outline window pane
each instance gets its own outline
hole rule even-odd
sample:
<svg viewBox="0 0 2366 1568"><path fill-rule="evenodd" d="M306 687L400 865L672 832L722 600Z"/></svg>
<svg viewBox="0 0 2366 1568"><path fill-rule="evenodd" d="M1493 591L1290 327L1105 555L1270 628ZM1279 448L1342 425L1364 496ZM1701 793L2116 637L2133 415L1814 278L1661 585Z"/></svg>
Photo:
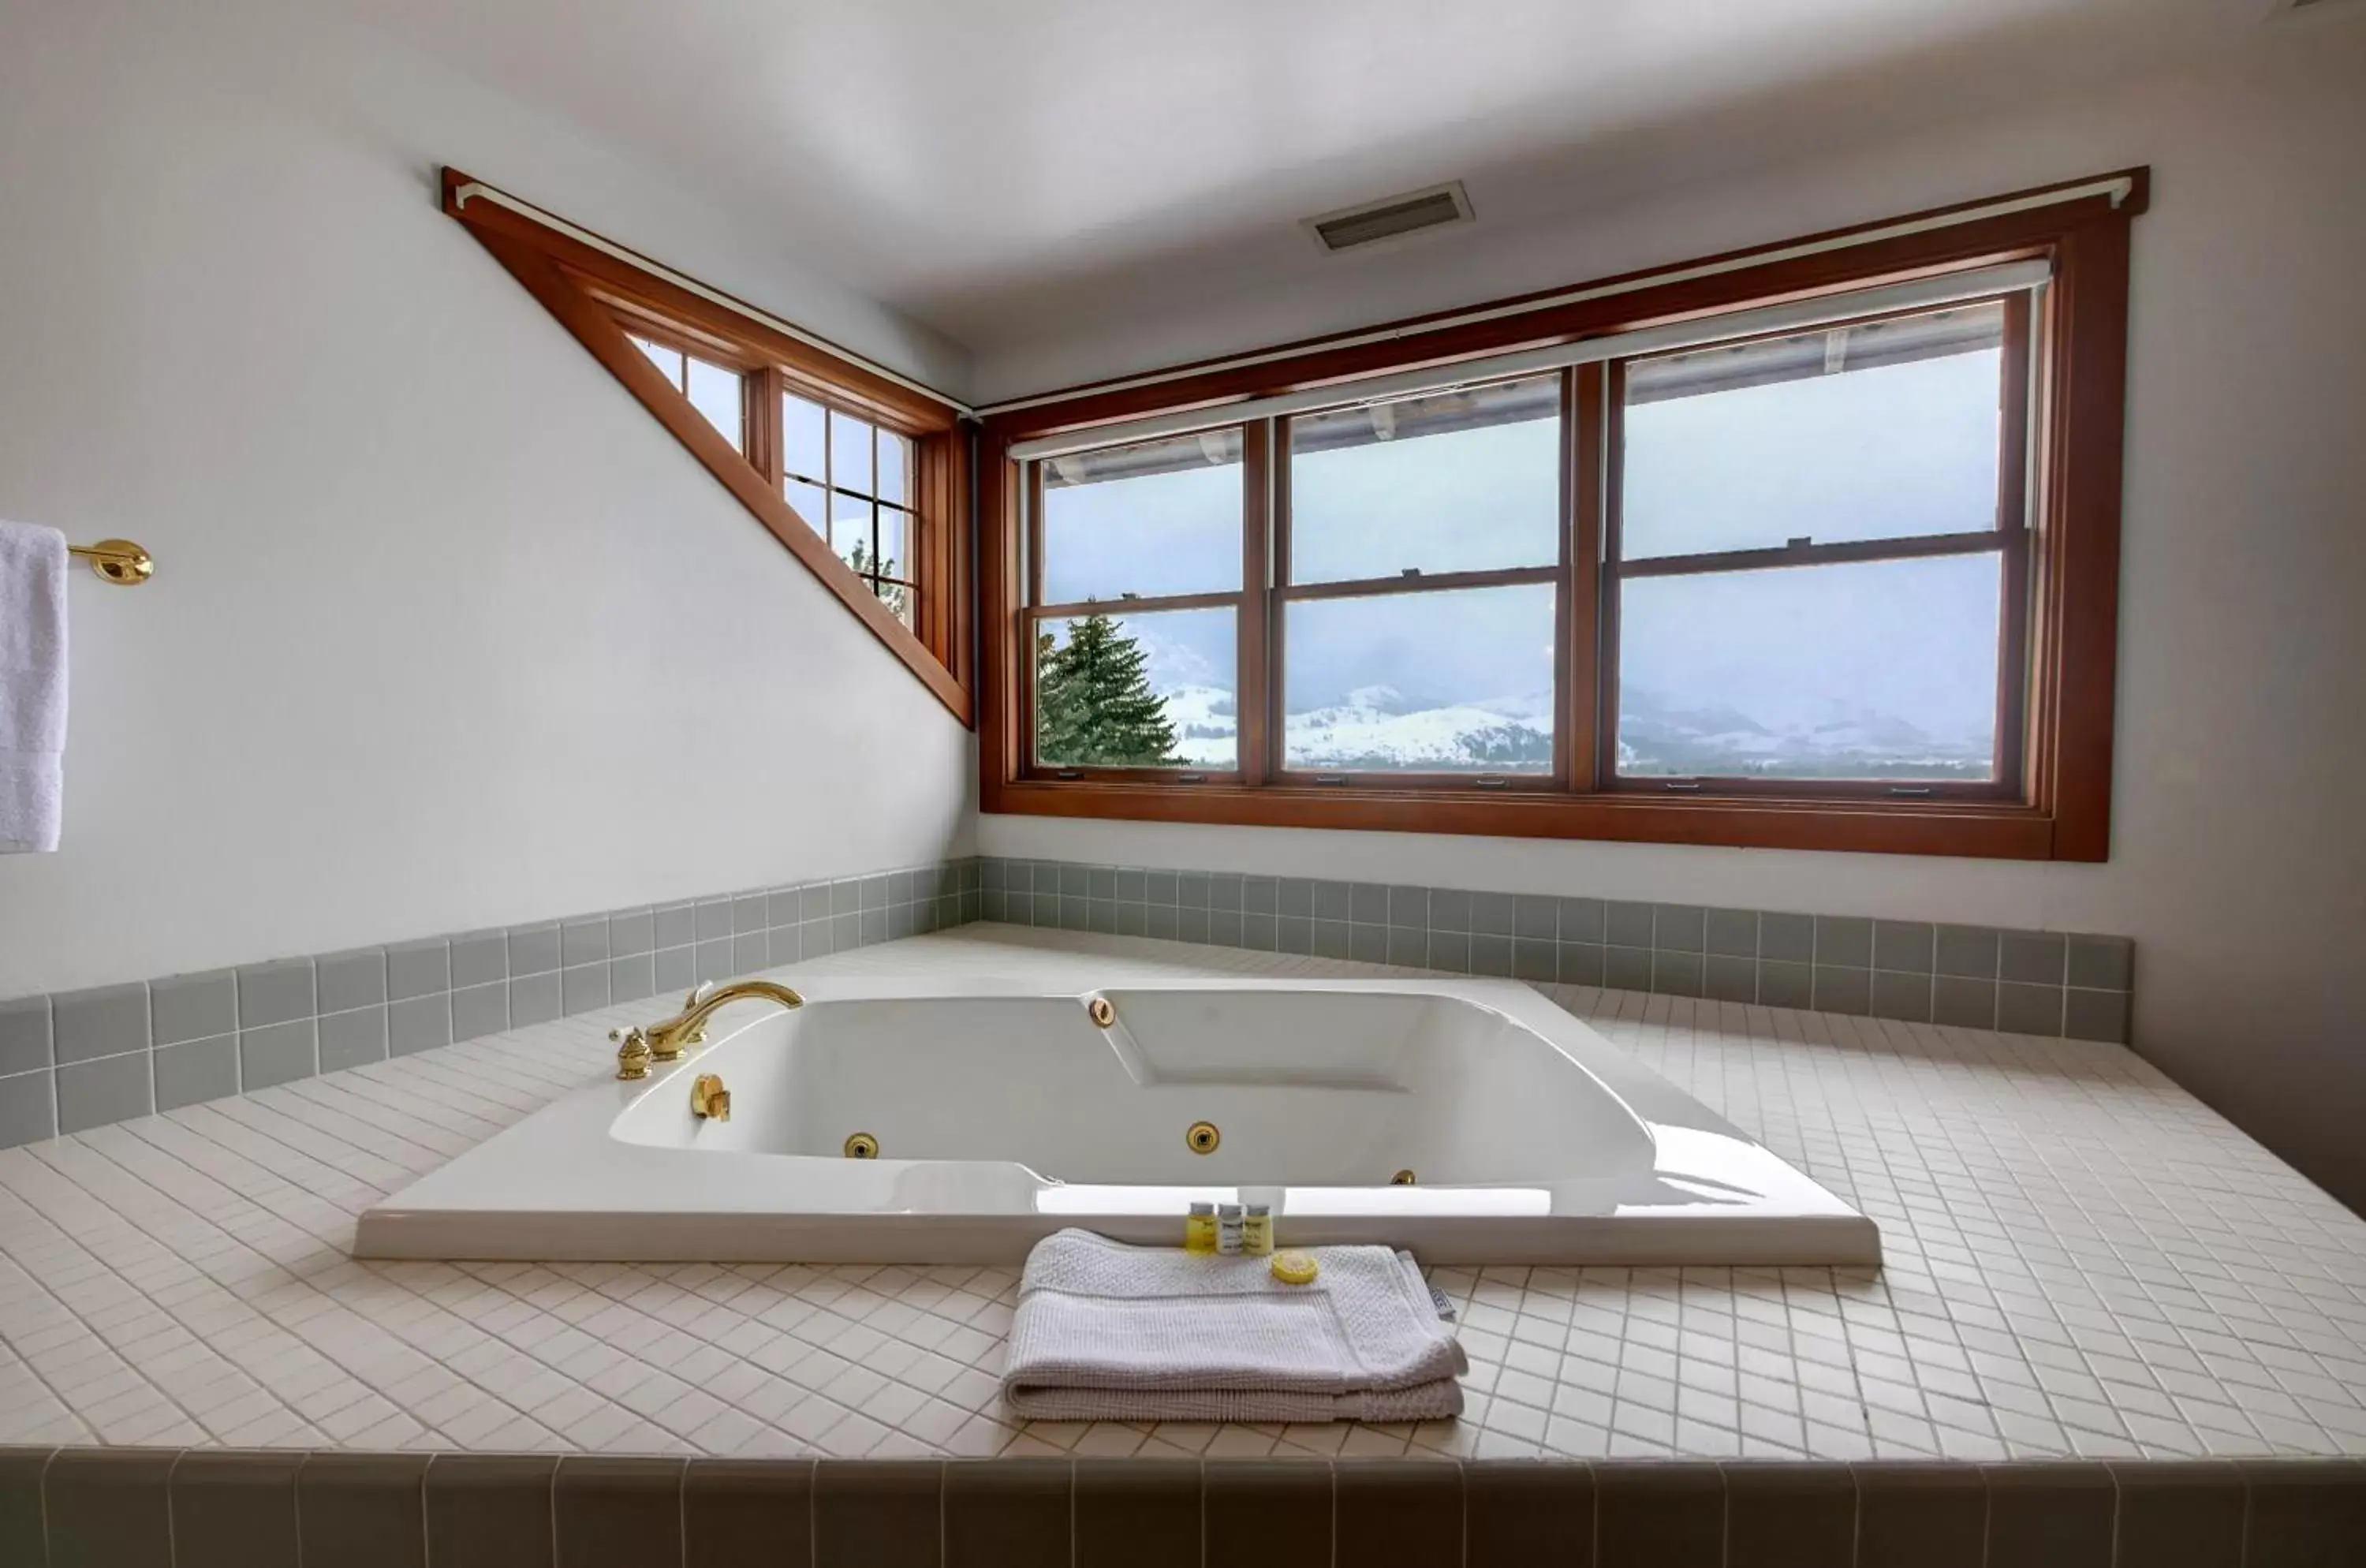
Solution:
<svg viewBox="0 0 2366 1568"><path fill-rule="evenodd" d="M1435 572L1555 565L1559 558L1560 431L1559 378L1550 376L1297 418L1290 423L1290 581L1307 582L1394 577L1409 569Z"/></svg>
<svg viewBox="0 0 2366 1568"><path fill-rule="evenodd" d="M729 440L736 450L745 454L745 422L741 376L737 372L693 357L688 360L688 397L711 424Z"/></svg>
<svg viewBox="0 0 2366 1568"><path fill-rule="evenodd" d="M908 552L907 536L908 515L884 505L877 510L876 520L878 561L875 570L883 575L908 579L914 575Z"/></svg>
<svg viewBox="0 0 2366 1568"><path fill-rule="evenodd" d="M1552 762L1555 591L1549 583L1288 603L1285 615L1285 767L1357 772L1418 771L1549 772Z"/></svg>
<svg viewBox="0 0 2366 1568"><path fill-rule="evenodd" d="M876 492L880 500L897 504L909 504L909 477L914 469L912 455L914 443L909 438L882 428L878 433L877 447L878 466Z"/></svg>
<svg viewBox="0 0 2366 1568"><path fill-rule="evenodd" d="M830 482L835 488L868 494L873 491L873 427L865 422L852 419L833 410L828 416L831 468Z"/></svg>
<svg viewBox="0 0 2366 1568"><path fill-rule="evenodd" d="M1638 579L1621 584L1617 772L1628 776L1755 776L1798 779L1987 780L1993 772L2001 566L1999 554Z"/></svg>
<svg viewBox="0 0 2366 1568"><path fill-rule="evenodd" d="M1233 768L1236 758L1236 614L1228 608L1079 617L1040 623L1036 659L1037 757L1046 765Z"/></svg>
<svg viewBox="0 0 2366 1568"><path fill-rule="evenodd" d="M829 503L831 521L830 539L833 550L857 572L874 572L873 530L873 502L832 491Z"/></svg>
<svg viewBox="0 0 2366 1568"><path fill-rule="evenodd" d="M784 496L789 505L818 535L828 539L829 513L824 491L817 486L792 479L784 482Z"/></svg>
<svg viewBox="0 0 2366 1568"><path fill-rule="evenodd" d="M630 340L677 389L682 385L684 355L677 351L661 346L647 339L634 337Z"/></svg>
<svg viewBox="0 0 2366 1568"><path fill-rule="evenodd" d="M1621 555L1628 559L1779 546L1795 536L1827 542L1976 531L1996 523L2001 378L2002 307L1990 303L1734 347L1713 348L1636 362L1627 369Z"/></svg>
<svg viewBox="0 0 2366 1568"><path fill-rule="evenodd" d="M793 394L783 394L783 470L815 481L826 480L825 435L826 412L821 405Z"/></svg>
<svg viewBox="0 0 2366 1568"><path fill-rule="evenodd" d="M916 594L913 586L907 582L874 578L870 580L873 591L886 607L908 627L913 624L913 615Z"/></svg>
<svg viewBox="0 0 2366 1568"><path fill-rule="evenodd" d="M1236 591L1241 585L1244 476L1240 431L1231 429L1049 459L1043 464L1043 580L1046 603Z"/></svg>

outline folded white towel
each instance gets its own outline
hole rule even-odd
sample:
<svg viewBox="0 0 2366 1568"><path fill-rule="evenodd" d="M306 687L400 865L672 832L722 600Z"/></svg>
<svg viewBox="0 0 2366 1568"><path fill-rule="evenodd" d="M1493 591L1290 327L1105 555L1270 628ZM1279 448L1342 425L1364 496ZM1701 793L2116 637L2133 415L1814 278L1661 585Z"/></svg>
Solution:
<svg viewBox="0 0 2366 1568"><path fill-rule="evenodd" d="M1007 1350L1002 1395L1010 1413L1024 1419L1240 1422L1412 1421L1459 1416L1462 1404L1459 1376L1469 1366L1411 1257L1379 1246L1312 1248L1321 1269L1314 1282L1293 1286L1272 1279L1268 1258L1195 1257L1177 1249L1131 1247L1071 1228L1043 1239L1030 1254Z"/></svg>
<svg viewBox="0 0 2366 1568"><path fill-rule="evenodd" d="M59 846L62 804L62 762L67 716L66 541L55 529L0 522L0 852L54 852Z"/></svg>

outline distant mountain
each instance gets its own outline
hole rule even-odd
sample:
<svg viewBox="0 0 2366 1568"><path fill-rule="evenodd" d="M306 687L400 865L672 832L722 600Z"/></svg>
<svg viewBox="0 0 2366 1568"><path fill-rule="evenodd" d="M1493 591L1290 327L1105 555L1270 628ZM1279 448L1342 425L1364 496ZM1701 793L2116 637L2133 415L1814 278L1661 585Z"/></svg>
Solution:
<svg viewBox="0 0 2366 1568"><path fill-rule="evenodd" d="M1287 753L1293 766L1347 771L1545 771L1552 761L1549 704L1530 698L1511 698L1443 706L1415 707L1392 687L1372 686L1352 691L1341 704L1289 716ZM1192 761L1211 767L1234 764L1237 716L1230 692L1194 686L1169 694L1166 712L1178 731L1178 750Z"/></svg>
<svg viewBox="0 0 2366 1568"><path fill-rule="evenodd" d="M1619 770L1632 775L1939 779L1989 775L1992 745L1988 736L1935 736L1896 716L1839 706L1809 722L1770 726L1729 706L1684 707L1646 691L1628 689L1620 716ZM1531 695L1418 707L1391 686L1358 688L1337 705L1288 716L1288 755L1293 767L1349 772L1543 772L1551 766L1550 701ZM1177 751L1194 764L1222 769L1236 762L1237 712L1234 695L1222 688L1191 685L1168 694L1166 710L1178 735Z"/></svg>
<svg viewBox="0 0 2366 1568"><path fill-rule="evenodd" d="M1992 766L1992 737L1985 735L1936 736L1897 716L1834 703L1810 719L1771 727L1729 706L1684 707L1647 688L1622 688L1618 741L1620 772L1647 776L1718 776L1904 778L1987 777Z"/></svg>

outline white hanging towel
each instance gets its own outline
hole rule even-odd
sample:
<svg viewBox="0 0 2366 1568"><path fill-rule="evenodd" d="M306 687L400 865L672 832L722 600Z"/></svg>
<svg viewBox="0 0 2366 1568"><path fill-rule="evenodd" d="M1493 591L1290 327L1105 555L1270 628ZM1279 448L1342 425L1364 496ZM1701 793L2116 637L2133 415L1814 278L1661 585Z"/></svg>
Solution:
<svg viewBox="0 0 2366 1568"><path fill-rule="evenodd" d="M0 853L55 852L59 848L62 802L62 756L65 742L68 690L66 597L67 544L62 533L50 528L0 522Z"/></svg>
<svg viewBox="0 0 2366 1568"><path fill-rule="evenodd" d="M1213 1258L1122 1244L1071 1228L1038 1242L1026 1265L1003 1370L1003 1401L1009 1414L1030 1420L1316 1422L1338 1419L1392 1422L1451 1418L1463 1407L1459 1376L1469 1366L1411 1257L1380 1246L1311 1248L1321 1268L1315 1281L1295 1287L1274 1280L1265 1257Z"/></svg>

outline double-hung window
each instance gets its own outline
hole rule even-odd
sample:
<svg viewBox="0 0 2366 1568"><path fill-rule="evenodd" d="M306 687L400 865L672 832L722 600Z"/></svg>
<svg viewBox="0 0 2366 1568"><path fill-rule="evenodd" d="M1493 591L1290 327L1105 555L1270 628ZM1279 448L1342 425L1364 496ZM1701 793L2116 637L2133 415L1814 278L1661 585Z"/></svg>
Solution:
<svg viewBox="0 0 2366 1568"><path fill-rule="evenodd" d="M1245 589L1245 520L1256 513L1248 494L1263 466L1247 462L1244 430L1220 427L1179 437L1087 450L1034 466L1031 475L1037 544L1029 634L1035 761L1057 777L1081 777L1087 768L1119 774L1167 770L1189 781L1242 777L1239 712L1244 625L1258 609Z"/></svg>
<svg viewBox="0 0 2366 1568"><path fill-rule="evenodd" d="M1564 552L1561 474L1566 446L1565 376L1549 374L1288 416L1286 482L1279 491L1276 584L1279 779L1334 786L1358 775L1394 780L1430 775L1522 787L1566 776L1556 758L1556 624Z"/></svg>
<svg viewBox="0 0 2366 1568"><path fill-rule="evenodd" d="M2028 396L2028 293L1612 364L1611 503L1604 555L1604 778L1619 788L1916 797L2017 794L2027 548L2022 525Z"/></svg>
<svg viewBox="0 0 2366 1568"><path fill-rule="evenodd" d="M1180 377L1171 408L1132 385L994 418L1009 479L988 490L989 623L1010 628L983 762L987 809L1197 820L2099 859L2108 761L2110 634L2127 202L2124 191L2064 220L2006 213L2028 237L1901 265L1894 244L1858 279L1819 258L1816 288L1786 288L1804 263L1735 272L1730 299L1705 307L1699 285L1674 283L1686 309L1656 315L1647 289L1605 329L1523 343L1517 310L1495 312L1475 348L1425 359L1414 334L1396 365L1367 339Z"/></svg>

